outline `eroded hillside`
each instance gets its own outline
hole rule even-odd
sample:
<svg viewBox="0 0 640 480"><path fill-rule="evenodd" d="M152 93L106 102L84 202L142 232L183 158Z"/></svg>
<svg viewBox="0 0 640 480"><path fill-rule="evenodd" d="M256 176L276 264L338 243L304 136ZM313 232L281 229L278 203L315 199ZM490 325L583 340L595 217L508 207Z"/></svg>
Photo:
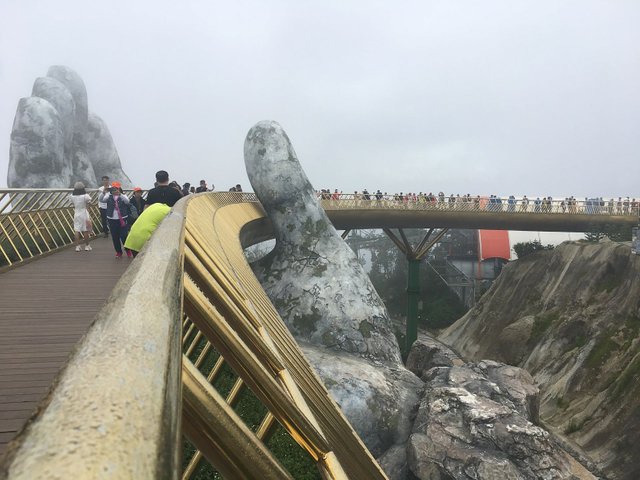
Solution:
<svg viewBox="0 0 640 480"><path fill-rule="evenodd" d="M541 419L549 427L566 436L584 449L612 479L640 479L640 385L640 257L631 254L630 245L606 241L596 244L580 242L566 242L552 251L539 252L509 264L499 278L476 306L443 333L440 338L471 360L492 359L523 367L530 372L541 389Z"/></svg>

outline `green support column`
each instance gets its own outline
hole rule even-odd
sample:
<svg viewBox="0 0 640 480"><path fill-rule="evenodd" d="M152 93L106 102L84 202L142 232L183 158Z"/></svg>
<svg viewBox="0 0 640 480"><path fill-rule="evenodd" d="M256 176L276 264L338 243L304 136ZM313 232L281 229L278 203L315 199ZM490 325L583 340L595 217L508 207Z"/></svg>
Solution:
<svg viewBox="0 0 640 480"><path fill-rule="evenodd" d="M412 344L417 340L418 318L418 303L420 299L420 260L413 258L408 258L408 273L407 296L407 317L406 326L405 349L405 356L408 356Z"/></svg>

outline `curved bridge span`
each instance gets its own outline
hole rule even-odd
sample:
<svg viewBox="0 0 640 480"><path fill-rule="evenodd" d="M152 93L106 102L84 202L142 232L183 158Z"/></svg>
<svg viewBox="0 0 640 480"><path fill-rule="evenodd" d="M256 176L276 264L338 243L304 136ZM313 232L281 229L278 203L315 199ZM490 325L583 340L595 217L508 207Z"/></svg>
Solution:
<svg viewBox="0 0 640 480"><path fill-rule="evenodd" d="M191 478L205 458L227 478L292 478L280 461L265 445L280 425L327 479L387 478L335 404L271 304L244 258L243 248L273 236L270 224L253 194L219 193L195 195L179 202L117 284L89 331L76 347L50 393L10 447L0 467L0 479L47 478L51 471L65 478L96 478L107 468L129 478ZM393 199L367 200L346 198L321 202L336 228L484 228L562 231L585 231L602 224L637 226L637 210L595 211L590 204L574 210L529 211L478 204L451 205L396 203ZM13 206L0 215L4 257L16 264L57 251L68 244L71 209L54 193L46 193L47 202L33 191L11 197ZM252 426L235 411L251 392L264 414ZM197 449L183 468L179 464L182 432ZM56 299L55 288L70 288L68 283L53 282L48 293ZM216 386L223 378L231 384L221 395ZM11 247L21 254L18 261L12 256ZM58 255L50 256L53 267Z"/></svg>

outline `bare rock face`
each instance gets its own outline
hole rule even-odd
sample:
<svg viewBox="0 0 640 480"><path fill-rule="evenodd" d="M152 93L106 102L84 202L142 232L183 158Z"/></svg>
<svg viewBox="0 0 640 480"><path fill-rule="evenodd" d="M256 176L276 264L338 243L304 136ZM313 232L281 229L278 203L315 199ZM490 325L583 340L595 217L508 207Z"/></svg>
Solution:
<svg viewBox="0 0 640 480"><path fill-rule="evenodd" d="M132 187L131 181L122 169L119 156L109 130L105 122L98 116L91 112L89 113L86 140L87 140L86 147L88 155L92 162L93 169L97 180L106 175L111 178L119 180L125 188Z"/></svg>
<svg viewBox="0 0 640 480"><path fill-rule="evenodd" d="M428 336L421 335L409 355L408 369L402 365L397 344L385 308L357 260L327 219L283 129L276 122L261 122L250 130L245 143L245 161L250 181L272 223L276 238L275 250L252 265L265 290L331 394L391 480L544 479L595 478L554 442L550 434L538 425L538 391L529 375L521 369L490 361L468 364L448 347Z"/></svg>
<svg viewBox="0 0 640 480"><path fill-rule="evenodd" d="M298 162L296 154L284 130L275 122L261 122L252 128L247 135L244 151L246 168L252 186L272 222L276 238L276 247L271 253L254 265L254 271L283 319L297 338L312 344L345 351L376 360L400 363L400 353L386 309L355 255L337 233L319 204L315 191Z"/></svg>
<svg viewBox="0 0 640 480"><path fill-rule="evenodd" d="M60 65L54 65L49 68L46 76L55 79L65 86L73 98L75 106L75 112L73 128L74 132L82 133L88 121L88 98L85 84L80 76L73 70L68 67Z"/></svg>
<svg viewBox="0 0 640 480"><path fill-rule="evenodd" d="M384 470L402 474L406 461L397 451L404 451L424 383L402 366L398 344L392 331L385 307L353 253L341 239L317 202L315 192L299 164L292 146L283 129L276 122L261 122L250 130L245 143L245 161L249 178L256 193L271 220L276 236L276 247L269 255L253 265L254 271L286 324L300 343L307 357L327 386L333 398L341 407L355 429L375 456L385 456Z"/></svg>
<svg viewBox="0 0 640 480"><path fill-rule="evenodd" d="M8 186L13 187L27 186L44 188L48 187L67 188L71 182L72 174L71 163L64 157L64 131L63 124L57 111L47 100L36 97L20 99L14 121L11 137L11 156L8 173Z"/></svg>
<svg viewBox="0 0 640 480"><path fill-rule="evenodd" d="M356 431L374 456L379 456L395 445L403 445L409 437L423 386L423 382L405 368L387 363L375 364L350 354L310 345L301 344L305 355L323 380L334 400L338 403Z"/></svg>
<svg viewBox="0 0 640 480"><path fill-rule="evenodd" d="M418 337L412 346L407 359L406 368L421 378L425 379L428 371L435 367L445 366L449 367L454 366L460 366L464 364L462 358L445 345L433 338L424 334L419 333Z"/></svg>
<svg viewBox="0 0 640 480"><path fill-rule="evenodd" d="M597 479L592 474L559 446L547 431L533 423L527 415L526 401L518 395L514 397L498 383L489 380L487 370L514 369L497 363L485 364L481 363L457 367L435 367L430 372L430 378L415 422L407 451L409 468L418 479L425 480L450 479L467 479L490 480L501 478L512 479ZM520 390L525 392L536 388L522 376ZM507 374L512 388L517 382L514 376Z"/></svg>
<svg viewBox="0 0 640 480"><path fill-rule="evenodd" d="M640 256L633 255L629 244L614 242L591 243L583 242L566 242L553 250L536 253L510 263L477 305L442 334L439 338L472 360L490 359L512 363L527 370L540 388L540 416L545 425L583 449L610 479L633 480L640 478L640 464L637 460L640 442L640 331Z"/></svg>
<svg viewBox="0 0 640 480"><path fill-rule="evenodd" d="M82 181L88 187L97 187L101 176L106 174L115 180L119 180L125 188L131 186L130 180L122 170L117 152L109 131L103 121L89 112L86 88L83 81L76 72L65 66L51 66L46 77L39 77L34 83L31 97L20 101L13 128L11 142L8 185L15 188L46 187L68 188L78 181ZM55 114L56 120L52 120L51 108ZM43 125L49 125L44 132Z"/></svg>
<svg viewBox="0 0 640 480"><path fill-rule="evenodd" d="M64 131L64 151L70 154L73 143L75 121L75 102L72 95L64 84L52 77L40 77L35 80L32 90L32 97L39 97L49 102L56 110L60 118Z"/></svg>

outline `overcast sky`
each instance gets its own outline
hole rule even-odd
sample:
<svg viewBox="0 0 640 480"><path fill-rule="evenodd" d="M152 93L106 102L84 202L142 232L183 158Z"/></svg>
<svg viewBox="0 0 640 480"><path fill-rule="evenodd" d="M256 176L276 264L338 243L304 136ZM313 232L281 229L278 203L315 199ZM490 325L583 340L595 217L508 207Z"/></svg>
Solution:
<svg viewBox="0 0 640 480"><path fill-rule="evenodd" d="M288 133L314 187L352 190L414 191L513 195L640 196L640 2L635 0L571 1L418 1L414 2L336 1L174 1L0 0L0 185L6 186L10 134L18 98L30 95L33 81L55 63L75 68L86 84L90 109L108 122L126 172L139 186L150 187L156 169L167 169L175 180L195 182L202 178L222 189L239 182L249 191L243 160L243 140L250 126L263 119L279 120Z"/></svg>

